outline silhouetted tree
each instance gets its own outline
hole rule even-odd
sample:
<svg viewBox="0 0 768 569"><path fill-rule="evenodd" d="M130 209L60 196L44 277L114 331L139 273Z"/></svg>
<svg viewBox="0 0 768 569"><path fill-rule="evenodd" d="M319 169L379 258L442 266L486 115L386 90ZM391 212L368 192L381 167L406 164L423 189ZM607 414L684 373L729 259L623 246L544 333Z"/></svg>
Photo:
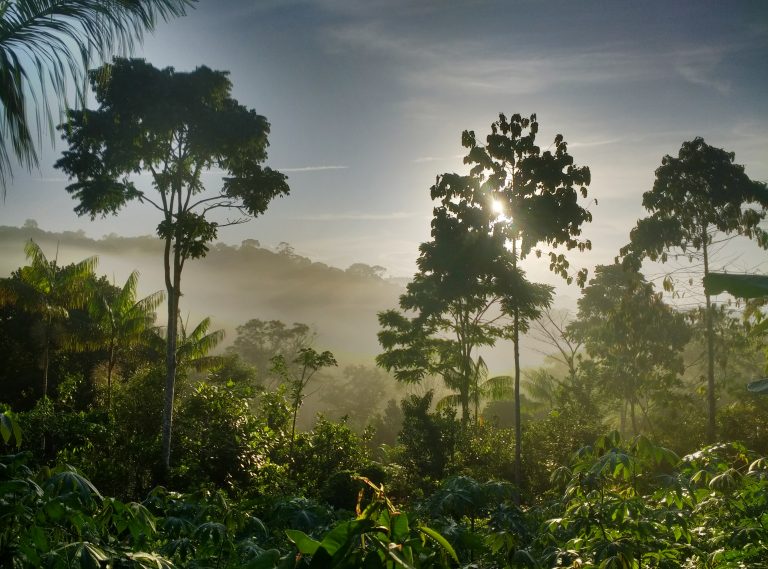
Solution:
<svg viewBox="0 0 768 569"><path fill-rule="evenodd" d="M289 452L289 458L293 464L293 451L295 439L296 422L299 408L304 400L306 387L319 370L326 367L337 366L337 362L333 354L329 351L318 352L312 348L301 348L297 356L292 363L296 365L294 371L289 367L283 355L277 355L272 359L274 372L282 378L288 389L291 407L292 419Z"/></svg>
<svg viewBox="0 0 768 569"><path fill-rule="evenodd" d="M485 182L480 172L469 175L443 174L431 189L431 197L440 201L433 211L432 240L421 244L417 263L419 270L400 299L400 309L416 314L413 318L392 309L378 314L382 330L378 336L384 352L377 357L377 363L392 372L398 381L417 382L428 374L438 374L446 381L446 385L457 392L464 422L469 421L472 385L475 377L475 350L482 346L491 346L505 334L510 301L514 298L525 317L535 317L538 307L547 305L551 297L551 287L530 284L515 261L514 253L507 248L503 224L494 208L492 189Z"/></svg>
<svg viewBox="0 0 768 569"><path fill-rule="evenodd" d="M504 245L511 244L512 271L517 270L518 261L534 251L538 257L543 253L536 248L542 243L552 250L548 252L551 270L566 279L569 283L573 280L568 259L563 254L553 251L559 247L583 251L591 248L590 241L580 239L582 225L592 219L592 214L578 203L579 197L586 198L591 179L589 167L575 165L562 135L558 134L554 140L554 150L541 152L535 141L539 126L535 113L528 118L515 114L508 118L501 113L498 120L492 124L485 146L478 144L473 130L462 133L462 145L469 150L463 162L473 165L470 174L488 194L493 201L497 230L503 237ZM519 336L548 303L543 299L532 305L526 297L512 290L505 298L505 311L512 316L511 338L514 344L516 428L516 483L521 482L520 467L522 456L522 432L520 420L520 381ZM582 287L586 279L586 271L581 269L575 277L578 284Z"/></svg>
<svg viewBox="0 0 768 569"><path fill-rule="evenodd" d="M686 256L700 258L703 265L703 275L706 280L710 272L710 247L718 234L741 235L755 240L760 247L768 249L768 233L760 225L768 212L768 189L765 183L751 180L746 174L743 166L734 163L735 154L707 145L701 137L683 143L677 157L666 155L656 173L653 189L643 194L643 206L650 212L649 216L638 221L630 236L631 243L621 249L625 264L637 266L645 256L653 261L667 262L671 250L679 250ZM705 289L708 364L707 383L708 418L707 437L710 442L714 442L716 435L715 353L711 295Z"/></svg>
<svg viewBox="0 0 768 569"><path fill-rule="evenodd" d="M117 59L114 63L91 72L90 78L99 109L70 112L70 121L60 126L69 148L55 165L77 180L66 188L78 202L75 212L92 217L115 214L132 200L147 204L161 213L156 233L164 242L164 268L168 310L166 362L167 370L162 438L163 444L162 458L165 468L169 467L177 351L176 346L182 271L187 260L205 256L210 242L216 238L219 227L245 221L264 212L272 199L289 191L283 174L261 166L267 155L269 124L265 118L241 105L230 96L231 84L226 73L201 66L192 72L176 72L172 68L158 69L142 60ZM212 167L225 171L221 190L205 195L201 175ZM129 177L141 172L149 172L157 196L152 196L137 187ZM239 217L221 222L209 219L210 214L221 210L233 212Z"/></svg>

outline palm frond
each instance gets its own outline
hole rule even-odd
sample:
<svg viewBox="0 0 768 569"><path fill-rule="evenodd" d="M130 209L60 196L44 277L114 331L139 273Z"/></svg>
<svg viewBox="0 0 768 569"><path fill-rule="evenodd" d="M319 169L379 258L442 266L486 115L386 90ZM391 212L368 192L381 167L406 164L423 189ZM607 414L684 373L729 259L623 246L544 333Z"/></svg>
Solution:
<svg viewBox="0 0 768 569"><path fill-rule="evenodd" d="M486 398L496 401L512 397L513 393L513 377L506 375L490 377L479 385L481 392Z"/></svg>
<svg viewBox="0 0 768 569"><path fill-rule="evenodd" d="M221 357L208 355L224 338L224 330L209 331L211 324L210 318L205 318L188 334L184 322L180 322L177 350L177 359L180 366L188 365L199 371L221 364Z"/></svg>
<svg viewBox="0 0 768 569"><path fill-rule="evenodd" d="M459 394L455 393L454 394L450 394L443 397L437 402L435 408L439 411L445 409L453 409L459 407L461 403Z"/></svg>
<svg viewBox="0 0 768 569"><path fill-rule="evenodd" d="M52 139L54 134L54 121L48 95L53 94L58 102L60 113L67 104L67 90L73 83L78 104L84 100L86 71L95 56L103 61L115 54L127 54L146 31L152 31L159 21L182 15L197 0L17 0L0 2L0 138L0 186L4 195L14 157L23 166L29 169L38 165L36 147L41 141L43 124L47 125ZM28 92L32 97L33 106L28 104Z"/></svg>

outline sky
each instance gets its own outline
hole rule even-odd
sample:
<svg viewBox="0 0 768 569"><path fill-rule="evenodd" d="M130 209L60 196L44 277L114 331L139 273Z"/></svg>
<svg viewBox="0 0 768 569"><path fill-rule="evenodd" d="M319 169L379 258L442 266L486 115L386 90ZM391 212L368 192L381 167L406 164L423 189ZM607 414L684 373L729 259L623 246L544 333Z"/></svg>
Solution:
<svg viewBox="0 0 768 569"><path fill-rule="evenodd" d="M584 202L595 218L584 234L593 241L593 252L573 256L575 267L611 262L637 219L643 215L642 193L650 189L662 156L677 153L682 142L701 135L709 144L733 151L752 179L768 179L768 1L638 1L330 0L201 0L187 16L161 25L134 53L157 66L189 71L200 64L230 72L235 99L268 118L271 124L269 165L288 174L292 195L275 201L264 215L246 224L221 230L219 239L232 244L255 238L265 247L288 241L300 255L344 269L356 261L386 267L388 276L409 276L414 272L419 243L428 239L432 207L428 189L443 172L463 173L461 131L474 130L482 141L499 112L539 116L539 144L545 149L560 132L577 164L591 167L590 198ZM94 221L76 216L63 174L50 167L64 148L60 140L54 149L45 143L39 172L17 172L0 211L0 225L20 226L30 218L49 231L81 230L94 239L110 233L130 236L153 234L158 220L146 206L132 206L116 217ZM529 276L537 281L556 282L543 263L529 263ZM760 269L763 258L750 256L742 269ZM215 174L205 179L215 185Z"/></svg>

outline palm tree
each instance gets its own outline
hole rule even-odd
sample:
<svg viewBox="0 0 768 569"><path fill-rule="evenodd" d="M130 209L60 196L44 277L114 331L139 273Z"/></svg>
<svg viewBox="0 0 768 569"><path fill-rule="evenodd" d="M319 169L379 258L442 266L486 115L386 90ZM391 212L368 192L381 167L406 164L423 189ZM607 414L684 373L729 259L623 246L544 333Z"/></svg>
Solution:
<svg viewBox="0 0 768 569"><path fill-rule="evenodd" d="M474 416L475 424L479 422L480 401L486 399L497 401L509 396L512 391L512 377L507 375L496 376L489 378L487 365L482 357L478 357L477 361L472 363L470 376L469 395L474 408ZM452 393L442 398L436 405L437 410L449 407L458 407L461 403L461 393ZM444 377L447 386L452 387L460 383L462 374L458 369L448 370Z"/></svg>
<svg viewBox="0 0 768 569"><path fill-rule="evenodd" d="M141 40L144 30L153 31L159 19L166 21L171 17L184 15L186 8L197 0L0 0L0 146L0 187L4 195L13 160L30 169L38 164L36 146L40 144L42 125L46 123L53 138L54 121L48 97L51 92L58 101L60 111L66 104L67 85L73 82L79 101L84 97L84 71L89 67L93 54L103 61L115 53L126 53L131 50L136 39Z"/></svg>
<svg viewBox="0 0 768 569"><path fill-rule="evenodd" d="M211 326L211 319L207 317L200 321L192 330L188 332L188 322L179 321L179 336L176 351L177 365L179 369L189 367L198 372L205 371L220 365L224 360L220 355L208 355L224 338L224 330L209 331Z"/></svg>
<svg viewBox="0 0 768 569"><path fill-rule="evenodd" d="M48 373L52 350L54 325L69 318L70 310L86 306L91 291L86 281L93 278L93 272L97 262L97 257L90 257L79 262L62 267L58 266L57 257L49 261L38 244L31 240L25 245L25 252L30 264L21 268L18 272L18 279L8 279L5 286L8 287L0 297L0 303L14 302L27 312L39 314L42 318L43 329L42 340L42 365L43 369L42 394L45 399L48 394Z"/></svg>
<svg viewBox="0 0 768 569"><path fill-rule="evenodd" d="M141 343L152 328L155 320L155 311L164 299L164 294L161 290L136 301L137 286L139 273L133 270L121 289L112 289L102 288L93 296L89 305L89 310L99 333L94 335L101 347L107 347L107 408L111 409L111 389L113 373L119 358L125 350Z"/></svg>

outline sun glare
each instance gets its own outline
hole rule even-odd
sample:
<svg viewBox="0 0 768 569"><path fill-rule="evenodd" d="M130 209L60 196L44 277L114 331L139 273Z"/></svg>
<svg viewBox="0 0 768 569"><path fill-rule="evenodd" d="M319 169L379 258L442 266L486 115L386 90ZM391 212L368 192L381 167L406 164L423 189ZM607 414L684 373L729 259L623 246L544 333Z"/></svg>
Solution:
<svg viewBox="0 0 768 569"><path fill-rule="evenodd" d="M497 200L494 199L492 202L492 211L500 216L503 216L504 212L504 208L502 204Z"/></svg>

